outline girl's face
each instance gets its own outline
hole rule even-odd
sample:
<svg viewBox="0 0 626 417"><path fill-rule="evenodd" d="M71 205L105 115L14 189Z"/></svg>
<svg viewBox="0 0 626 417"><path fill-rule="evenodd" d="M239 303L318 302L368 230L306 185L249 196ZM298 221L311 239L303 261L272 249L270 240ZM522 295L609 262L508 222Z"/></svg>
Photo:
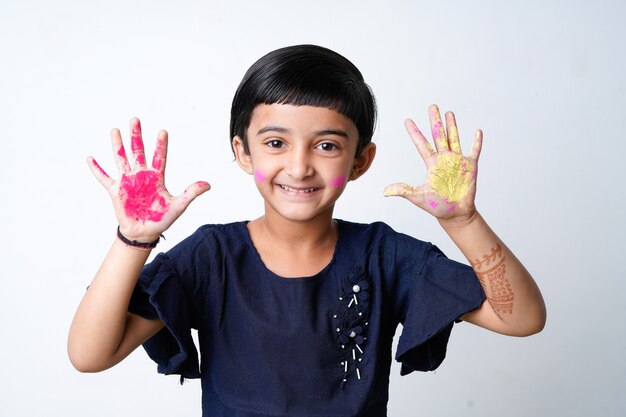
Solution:
<svg viewBox="0 0 626 417"><path fill-rule="evenodd" d="M361 157L355 159L359 133L353 122L336 111L325 108L282 104L263 105L255 107L247 133L247 137L250 154L246 155L240 138L234 137L233 142L237 161L244 170L254 176L257 187L264 199L266 216L275 214L293 221L304 221L313 219L320 215L332 216L334 204L343 191L348 181L365 172L374 156L373 144L364 150Z"/></svg>

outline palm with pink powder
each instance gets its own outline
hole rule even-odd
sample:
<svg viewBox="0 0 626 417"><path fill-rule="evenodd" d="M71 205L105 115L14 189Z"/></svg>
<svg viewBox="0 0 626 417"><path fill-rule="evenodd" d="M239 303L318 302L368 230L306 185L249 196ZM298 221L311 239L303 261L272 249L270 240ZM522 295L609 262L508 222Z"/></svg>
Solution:
<svg viewBox="0 0 626 417"><path fill-rule="evenodd" d="M168 134L163 130L159 132L151 167L147 167L140 123L139 119L133 118L130 122L131 138L132 166L127 157L119 129L113 129L111 136L114 157L120 179L112 179L92 157L88 157L88 163L94 175L110 195L122 234L129 239L144 242L154 241L179 217L196 197L210 189L210 185L203 181L193 183L177 196L171 196L164 183L164 176L167 156Z"/></svg>

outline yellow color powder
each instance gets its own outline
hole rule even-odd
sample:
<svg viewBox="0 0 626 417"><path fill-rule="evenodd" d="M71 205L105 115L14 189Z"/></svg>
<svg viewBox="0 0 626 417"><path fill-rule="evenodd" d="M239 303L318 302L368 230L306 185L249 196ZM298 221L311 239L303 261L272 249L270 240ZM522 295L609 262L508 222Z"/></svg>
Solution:
<svg viewBox="0 0 626 417"><path fill-rule="evenodd" d="M429 171L428 182L434 193L452 203L462 201L468 193L472 179L474 168L470 162L464 159L461 154L451 152L437 155L437 165Z"/></svg>
<svg viewBox="0 0 626 417"><path fill-rule="evenodd" d="M383 193L384 196L397 196L414 195L418 193L419 187L411 186L407 184L396 184L386 187Z"/></svg>

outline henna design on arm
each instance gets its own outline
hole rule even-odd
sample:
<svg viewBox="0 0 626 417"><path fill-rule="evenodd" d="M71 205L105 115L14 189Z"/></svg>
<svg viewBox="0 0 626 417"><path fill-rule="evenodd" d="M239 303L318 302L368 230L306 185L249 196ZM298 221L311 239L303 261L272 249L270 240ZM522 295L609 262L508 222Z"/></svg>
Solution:
<svg viewBox="0 0 626 417"><path fill-rule="evenodd" d="M495 247L491 248L490 253L483 255L482 259L476 259L470 263L477 275L479 280L485 291L487 298L497 315L501 318L501 314L513 314L514 294L506 274L505 262L506 258L499 243Z"/></svg>

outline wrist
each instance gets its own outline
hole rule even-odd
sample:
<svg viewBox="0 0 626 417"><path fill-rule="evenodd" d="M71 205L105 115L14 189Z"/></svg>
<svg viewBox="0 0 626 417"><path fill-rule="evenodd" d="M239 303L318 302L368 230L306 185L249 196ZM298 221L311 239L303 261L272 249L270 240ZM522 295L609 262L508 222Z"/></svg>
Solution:
<svg viewBox="0 0 626 417"><path fill-rule="evenodd" d="M164 236L161 234L155 237L151 236L135 238L136 237L127 237L121 230L119 225L116 232L118 240L125 244L127 246L139 249L146 250L150 250L156 247L162 237L164 240Z"/></svg>
<svg viewBox="0 0 626 417"><path fill-rule="evenodd" d="M446 219L438 219L439 224L445 229L448 233L468 227L478 220L481 216L476 209L463 215L452 218Z"/></svg>
<svg viewBox="0 0 626 417"><path fill-rule="evenodd" d="M119 233L129 240L133 241L144 242L152 242L158 239L161 235L158 230L153 230L147 231L142 227L135 227L131 225L130 226L120 223L117 227Z"/></svg>

